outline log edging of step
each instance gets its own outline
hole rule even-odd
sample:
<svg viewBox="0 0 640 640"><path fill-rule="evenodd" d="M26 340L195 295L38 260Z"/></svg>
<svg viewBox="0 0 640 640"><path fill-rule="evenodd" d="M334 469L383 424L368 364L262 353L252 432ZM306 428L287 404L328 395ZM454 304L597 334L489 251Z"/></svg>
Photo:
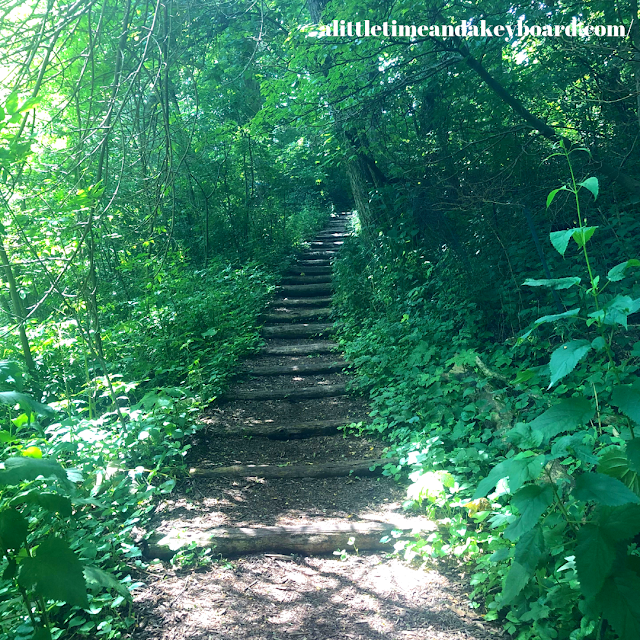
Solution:
<svg viewBox="0 0 640 640"><path fill-rule="evenodd" d="M266 322L281 323L286 323L305 320L320 319L325 319L331 316L332 312L331 308L320 307L320 308L305 309L294 311L290 311L272 312L264 314L261 316Z"/></svg>
<svg viewBox="0 0 640 640"><path fill-rule="evenodd" d="M278 389L268 389L253 391L230 391L223 397L228 400L242 400L246 401L267 400L289 400L294 401L342 396L347 394L346 384L335 384L333 385L320 385L309 387L290 387Z"/></svg>
<svg viewBox="0 0 640 640"><path fill-rule="evenodd" d="M281 280L281 285L293 285L316 284L331 284L332 280L330 272L329 274L294 276L284 276Z"/></svg>
<svg viewBox="0 0 640 640"><path fill-rule="evenodd" d="M271 307L293 307L297 306L310 307L320 307L332 304L332 297L319 297L297 298L291 298L283 297L285 298L274 299L271 304Z"/></svg>
<svg viewBox="0 0 640 640"><path fill-rule="evenodd" d="M336 329L332 323L301 323L295 324L277 324L270 326L263 326L260 333L267 338L285 338L308 337L325 335L333 332Z"/></svg>
<svg viewBox="0 0 640 640"><path fill-rule="evenodd" d="M193 478L241 477L254 477L278 479L283 478L325 478L342 477L352 475L363 477L382 475L383 466L390 463L396 464L399 459L383 458L381 459L366 459L315 464L281 466L275 465L235 465L223 467L216 467L194 468L189 469L189 475Z"/></svg>
<svg viewBox="0 0 640 640"><path fill-rule="evenodd" d="M288 365L258 366L248 369L246 373L251 376L275 376L292 374L307 375L326 373L335 373L340 372L349 365L343 360L335 360L337 361L315 363L313 362Z"/></svg>
<svg viewBox="0 0 640 640"><path fill-rule="evenodd" d="M168 560L180 550L194 544L196 548L212 548L215 553L226 557L258 553L295 553L305 555L328 554L340 549L355 548L362 550L391 549L395 539L389 534L400 527L389 523L375 522L319 523L309 525L293 526L237 527L218 528L201 531L175 530L165 534L155 534L147 543L143 553L146 557ZM354 539L349 546L350 538Z"/></svg>
<svg viewBox="0 0 640 640"><path fill-rule="evenodd" d="M339 346L336 342L328 341L322 341L318 342L314 342L289 345L266 346L260 353L260 355L311 355L331 353L337 350Z"/></svg>
<svg viewBox="0 0 640 640"><path fill-rule="evenodd" d="M332 272L332 268L330 265L326 266L299 266L295 265L288 268L287 271L288 274L299 274L324 275L330 275Z"/></svg>
<svg viewBox="0 0 640 640"><path fill-rule="evenodd" d="M284 296L291 295L296 295L302 297L309 297L319 295L331 295L332 291L332 287L331 283L324 283L320 284L309 284L287 285L281 285L277 288L277 292Z"/></svg>
<svg viewBox="0 0 640 640"><path fill-rule="evenodd" d="M243 436L262 437L275 440L303 439L318 436L333 435L339 433L340 429L351 423L361 421L349 419L331 419L310 421L292 425L280 425L269 423L263 423L252 425L228 425L212 429L210 433L215 436Z"/></svg>

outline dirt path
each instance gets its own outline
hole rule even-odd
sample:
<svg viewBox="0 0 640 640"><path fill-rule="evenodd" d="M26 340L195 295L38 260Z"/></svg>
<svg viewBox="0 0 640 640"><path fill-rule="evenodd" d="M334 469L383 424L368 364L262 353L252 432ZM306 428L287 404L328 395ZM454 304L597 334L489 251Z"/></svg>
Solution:
<svg viewBox="0 0 640 640"><path fill-rule="evenodd" d="M347 375L341 370L345 365L331 340L331 262L346 232L346 217L335 217L285 277L262 330L268 343L262 354L246 363L246 373L231 391L227 402L208 411L205 425L193 447L192 475L171 498L159 506L155 521L156 537L148 553L167 559L174 548L192 540L199 548L214 545L213 553L240 556L196 570L175 569L166 562L151 565L145 588L137 595L138 627L132 637L158 640L227 638L231 639L278 640L291 637L303 640L340 639L486 639L497 634L467 609L458 578L408 567L379 549L384 529L430 525L424 520L404 517L401 507L404 492L394 482L368 467L385 452L379 442L344 438L337 427L367 418L367 404L346 394ZM346 549L342 559L331 552ZM359 476L348 472L359 464Z"/></svg>

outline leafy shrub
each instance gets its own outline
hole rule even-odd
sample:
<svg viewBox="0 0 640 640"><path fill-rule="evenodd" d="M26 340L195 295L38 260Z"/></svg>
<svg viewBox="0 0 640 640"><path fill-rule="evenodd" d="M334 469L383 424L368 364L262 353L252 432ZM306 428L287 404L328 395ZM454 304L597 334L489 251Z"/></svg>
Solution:
<svg viewBox="0 0 640 640"><path fill-rule="evenodd" d="M475 565L472 577L474 607L484 606L487 620L501 619L507 630L522 640L607 638L629 640L640 636L640 567L637 549L640 532L640 460L635 435L640 418L640 384L637 377L640 345L627 317L640 310L640 299L633 276L640 260L628 259L599 276L589 248L598 228L585 225L580 209L579 191L599 195L595 177L578 182L571 171L571 182L562 188L575 196L578 226L551 234L551 243L562 256L575 245L583 258L585 275L571 266L572 275L552 280L527 280L525 284L536 289L546 287L562 291L567 311L542 315L517 339L495 344L484 317L474 304L439 294L440 264L420 275L410 261L399 276L389 243L364 247L358 239L346 252L338 272L340 310L345 324L341 335L347 355L358 367L360 386L370 392L373 419L366 429L392 442L400 459L398 465L388 465L385 473L410 480L407 508L418 508L439 519L437 531L396 542L395 548L409 559L456 556ZM568 161L573 150L559 148ZM348 293L356 285L358 296Z"/></svg>

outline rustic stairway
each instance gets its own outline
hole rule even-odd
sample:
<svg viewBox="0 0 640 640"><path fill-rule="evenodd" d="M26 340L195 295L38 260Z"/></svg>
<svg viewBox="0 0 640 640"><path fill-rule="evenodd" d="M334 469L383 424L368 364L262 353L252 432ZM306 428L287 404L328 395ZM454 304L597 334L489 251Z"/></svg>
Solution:
<svg viewBox="0 0 640 640"><path fill-rule="evenodd" d="M286 501L288 489L286 479L334 479L327 492L349 491L354 479L379 475L384 464L391 460L378 457L349 457L321 462L295 459L291 443L298 440L340 435L339 428L353 422L366 420L366 408L362 402L348 396L345 369L347 365L331 338L334 328L331 312L331 275L332 263L347 233L348 214L335 215L324 230L316 236L283 278L271 307L264 317L263 335L267 343L256 362L246 362L245 377L227 395L228 409L221 409L222 417L210 431L212 449L237 441L238 451L244 447L241 437L281 443L277 460L238 460L231 464L221 463L214 455L205 457L189 470L194 483L217 479L249 478L274 483L276 492ZM399 525L379 520L333 518L319 522L314 518L292 525L200 527L162 530L148 543L147 556L167 558L193 542L198 547L213 547L218 554L227 555L270 552L308 554L327 553L344 548L350 542L360 549L390 548L380 540Z"/></svg>

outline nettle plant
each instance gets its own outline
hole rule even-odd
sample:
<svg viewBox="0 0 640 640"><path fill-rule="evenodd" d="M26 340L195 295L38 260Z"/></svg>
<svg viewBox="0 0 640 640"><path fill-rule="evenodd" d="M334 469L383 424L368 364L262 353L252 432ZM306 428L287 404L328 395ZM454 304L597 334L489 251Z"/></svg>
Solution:
<svg viewBox="0 0 640 640"><path fill-rule="evenodd" d="M605 278L595 274L588 247L598 227L586 225L580 206L580 192L586 189L597 199L599 185L596 177L577 182L571 161L572 149L562 143L559 153L567 158L571 181L548 195L547 208L562 190L574 195L578 227L551 233L551 243L563 257L571 243L576 243L586 266L586 278L570 277L547 280L527 280L525 285L563 290L576 288L578 305L564 312L539 318L521 340L527 340L536 327L545 323L556 323L557 332L570 338L552 352L548 367L550 386L561 399L530 422L520 422L506 434L513 446L505 458L477 486L474 501L488 496L494 501L510 494L510 505L495 512L489 520L494 527L503 527L503 541L491 546L497 551L479 562L484 569L484 594L502 588L489 605L489 618L496 618L499 610L508 607L506 627L520 638L584 638L637 640L640 635L640 439L636 437L640 416L640 382L632 359L640 355L640 342L630 348L624 347L629 315L640 310L640 298L612 292L640 262L634 258L612 268Z"/></svg>

